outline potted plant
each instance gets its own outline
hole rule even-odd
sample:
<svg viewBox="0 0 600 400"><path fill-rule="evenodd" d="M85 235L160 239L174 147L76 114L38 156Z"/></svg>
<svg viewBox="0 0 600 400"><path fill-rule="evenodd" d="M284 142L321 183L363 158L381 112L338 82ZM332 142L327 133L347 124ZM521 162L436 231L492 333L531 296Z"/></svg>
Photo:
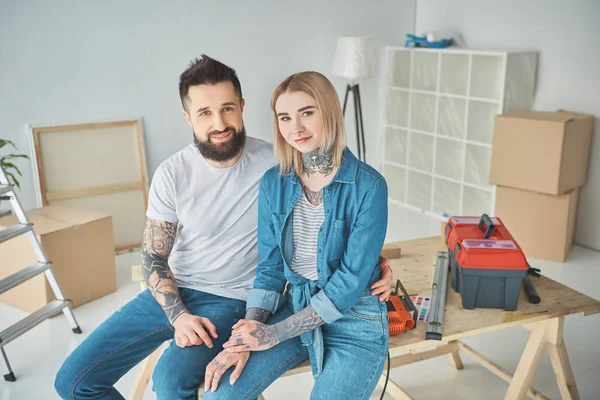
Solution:
<svg viewBox="0 0 600 400"><path fill-rule="evenodd" d="M13 160L20 158L30 159L27 155L21 154L16 154L10 153L0 157L0 164L4 170L8 177L11 182L20 189L20 185L19 181L15 175L22 176L22 174L18 167L13 163ZM18 150L16 146L12 141L8 140L0 139L0 152L5 147L10 145L16 150Z"/></svg>

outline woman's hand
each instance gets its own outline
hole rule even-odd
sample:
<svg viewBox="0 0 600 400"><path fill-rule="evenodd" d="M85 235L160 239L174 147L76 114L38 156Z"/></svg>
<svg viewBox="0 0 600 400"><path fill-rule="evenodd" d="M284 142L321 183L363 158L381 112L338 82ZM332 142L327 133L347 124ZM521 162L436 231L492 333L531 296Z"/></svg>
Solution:
<svg viewBox="0 0 600 400"><path fill-rule="evenodd" d="M380 294L379 301L387 301L389 298L391 290L393 274L390 265L390 261L380 255L379 262L381 269L381 279L375 282L371 286L373 296Z"/></svg>
<svg viewBox="0 0 600 400"><path fill-rule="evenodd" d="M246 320L242 319L235 324L229 341L225 343L223 347L229 352L258 351L266 350L276 345L280 342L274 325L267 325L257 321L251 320Z"/></svg>

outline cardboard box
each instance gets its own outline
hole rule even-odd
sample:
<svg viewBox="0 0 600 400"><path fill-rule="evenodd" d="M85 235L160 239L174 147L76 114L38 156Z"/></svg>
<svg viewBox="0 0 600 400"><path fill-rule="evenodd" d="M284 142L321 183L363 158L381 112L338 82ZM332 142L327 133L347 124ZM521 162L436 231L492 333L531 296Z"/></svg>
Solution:
<svg viewBox="0 0 600 400"><path fill-rule="evenodd" d="M577 212L579 189L575 189L563 195L554 196L516 189L498 186L496 192L496 210L495 215L501 218L512 235L522 248L526 256L529 257L562 262L566 260L573 243Z"/></svg>
<svg viewBox="0 0 600 400"><path fill-rule="evenodd" d="M34 224L34 230L48 259L52 264L53 271L65 297L72 301L72 307L76 307L116 291L116 272L111 215L57 205L53 205L33 210L26 213L29 222ZM0 301L28 312L33 312L55 299L53 292L46 280L45 275L41 274L0 295ZM39 261L26 235L23 235L0 244L0 257L1 261L0 280ZM4 229L18 223L16 216L0 217L0 229Z"/></svg>
<svg viewBox="0 0 600 400"><path fill-rule="evenodd" d="M532 111L521 111L495 116L495 122L490 175L490 184L523 189L548 194L559 195L581 186L586 182L591 143L594 127L594 116L565 111L550 112Z"/></svg>

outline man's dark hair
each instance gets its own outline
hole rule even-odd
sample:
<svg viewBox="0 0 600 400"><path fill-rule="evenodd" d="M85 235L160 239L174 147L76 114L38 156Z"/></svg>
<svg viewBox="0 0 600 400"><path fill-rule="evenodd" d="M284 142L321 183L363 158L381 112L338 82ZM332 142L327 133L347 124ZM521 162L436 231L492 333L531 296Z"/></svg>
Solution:
<svg viewBox="0 0 600 400"><path fill-rule="evenodd" d="M232 83L236 94L241 102L242 98L242 92L240 82L234 69L214 59L202 54L200 59L197 58L190 62L189 67L181 74L180 78L179 89L182 105L187 111L186 103L189 87L192 86L205 84L210 85L228 81Z"/></svg>

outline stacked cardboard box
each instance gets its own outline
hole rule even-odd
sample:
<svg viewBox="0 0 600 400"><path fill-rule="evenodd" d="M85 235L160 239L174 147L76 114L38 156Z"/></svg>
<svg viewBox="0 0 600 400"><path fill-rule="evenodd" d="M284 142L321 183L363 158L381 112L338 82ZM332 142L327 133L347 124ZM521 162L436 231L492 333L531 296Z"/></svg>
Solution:
<svg viewBox="0 0 600 400"><path fill-rule="evenodd" d="M48 259L52 264L53 271L65 297L72 301L72 307L77 307L115 291L116 287L116 273L112 219L111 215L56 204L28 211L26 215L36 234ZM0 295L0 302L5 303L28 312L33 312L55 299L54 295L43 273ZM0 271L0 280L35 263L38 259L27 237L22 236L0 244L0 257L2 261ZM8 216L0 219L0 229L4 229L18 223L16 216Z"/></svg>
<svg viewBox="0 0 600 400"><path fill-rule="evenodd" d="M495 116L495 121L490 178L490 183L496 185L495 215L501 218L527 255L531 257L562 262L566 260L573 243L577 214L579 190L586 182L591 143L594 126L594 116L561 110L556 112L522 111Z"/></svg>

